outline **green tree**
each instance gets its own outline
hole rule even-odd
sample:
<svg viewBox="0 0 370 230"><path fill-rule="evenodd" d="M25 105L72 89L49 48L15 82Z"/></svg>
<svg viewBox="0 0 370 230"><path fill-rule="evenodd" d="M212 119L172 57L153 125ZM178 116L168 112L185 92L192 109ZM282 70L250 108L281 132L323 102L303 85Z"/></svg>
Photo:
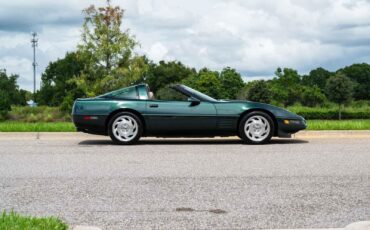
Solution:
<svg viewBox="0 0 370 230"><path fill-rule="evenodd" d="M179 83L188 78L192 75L196 75L196 70L188 67L177 61L166 62L161 60L158 64L152 63L150 65L146 79L146 81L150 87L151 91L155 93L159 90L167 85L172 84Z"/></svg>
<svg viewBox="0 0 370 230"><path fill-rule="evenodd" d="M37 94L37 102L41 105L56 106L60 105L68 94L72 94L76 96L84 96L83 92L78 93L80 94L75 95L76 85L71 81L74 77L79 76L85 65L84 61L80 58L78 53L74 52L69 52L71 53L66 53L65 57L56 61L49 63L41 77L42 82L41 87Z"/></svg>
<svg viewBox="0 0 370 230"><path fill-rule="evenodd" d="M11 105L26 105L26 100L25 96L21 91L17 83L18 75L10 74L12 75L8 76L5 70L0 70L0 119L4 119L11 108Z"/></svg>
<svg viewBox="0 0 370 230"><path fill-rule="evenodd" d="M26 102L33 99L33 93L32 93L29 91L22 89L19 90L22 100L25 100L23 101L25 102L20 105L24 105L28 104Z"/></svg>
<svg viewBox="0 0 370 230"><path fill-rule="evenodd" d="M200 70L198 74L194 75L191 76L183 81L184 84L189 86L210 96L218 99L224 97L222 86L219 76L219 72L215 71L212 71L206 68L204 68Z"/></svg>
<svg viewBox="0 0 370 230"><path fill-rule="evenodd" d="M271 91L272 97L273 100L286 106L292 105L297 102L299 102L302 90L301 80L299 75L296 70L285 68L284 69L278 68L275 73L276 76L273 80L269 81L269 87Z"/></svg>
<svg viewBox="0 0 370 230"><path fill-rule="evenodd" d="M309 87L307 86L303 88L303 91L301 97L301 101L302 105L311 107L323 105L326 100L326 98L325 94L322 93L320 88L317 86Z"/></svg>
<svg viewBox="0 0 370 230"><path fill-rule="evenodd" d="M344 74L354 82L353 98L356 100L370 100L370 65L366 63L361 63L363 64L354 64L352 65L339 70L336 72L341 72Z"/></svg>
<svg viewBox="0 0 370 230"><path fill-rule="evenodd" d="M85 20L83 25L82 42L78 47L80 51L87 54L91 59L92 63L91 67L100 68L104 68L107 74L111 74L112 71L119 66L119 63L123 60L129 60L132 56L134 47L137 43L131 35L130 35L128 30L122 32L121 28L124 11L118 6L112 7L109 0L107 0L107 5L104 7L99 7L97 8L93 5L83 10Z"/></svg>
<svg viewBox="0 0 370 230"><path fill-rule="evenodd" d="M133 36L130 35L128 30L121 31L122 23L124 14L124 10L117 6L112 6L108 0L106 6L102 7L96 7L92 5L82 11L85 19L82 28L81 42L77 47L77 51L72 53L67 53L65 58L49 64L43 76L43 85L39 93L39 97L42 104L55 105L61 104L62 110L70 110L74 100L78 97L92 97L103 93L134 84L139 83L147 73L149 69L149 60L144 56L139 56L134 53L134 49L137 44Z"/></svg>
<svg viewBox="0 0 370 230"><path fill-rule="evenodd" d="M254 80L256 81L252 81L248 82L245 88L245 98L242 99L246 99L252 101L264 103L270 103L271 101L271 92L267 83L265 80Z"/></svg>
<svg viewBox="0 0 370 230"><path fill-rule="evenodd" d="M11 105L9 95L5 90L1 89L0 90L0 120L1 120L5 119L7 115L11 108Z"/></svg>
<svg viewBox="0 0 370 230"><path fill-rule="evenodd" d="M274 79L281 85L290 86L294 86L301 83L300 76L296 70L288 68L284 68L284 69L279 68L275 71L275 75L278 77Z"/></svg>
<svg viewBox="0 0 370 230"><path fill-rule="evenodd" d="M353 85L350 79L343 74L341 73L337 73L337 74L329 78L326 84L326 90L329 100L338 104L339 108L339 121L341 118L341 114L342 108L344 104L350 101L352 93L352 89Z"/></svg>
<svg viewBox="0 0 370 230"><path fill-rule="evenodd" d="M82 89L87 90L86 95L92 96L106 92L115 89L127 86L140 80L147 68L142 65L146 65L145 58L136 56L133 51L137 43L132 35L130 35L128 30L121 31L124 10L117 6L112 6L108 0L106 7L96 7L92 5L83 11L85 18L82 34L82 41L78 48L79 53L81 53L81 57L86 63L83 72L75 84Z"/></svg>
<svg viewBox="0 0 370 230"><path fill-rule="evenodd" d="M7 94L8 94L11 105L26 105L26 99L24 94L22 94L17 83L17 78L18 80L19 76L15 74L7 75L6 71L0 71L0 89L4 90Z"/></svg>
<svg viewBox="0 0 370 230"><path fill-rule="evenodd" d="M325 90L326 82L332 74L332 73L325 69L321 67L320 67L310 71L309 75L306 75L302 77L302 84L306 85L307 86L312 86L310 87L316 86L324 92Z"/></svg>
<svg viewBox="0 0 370 230"><path fill-rule="evenodd" d="M223 95L225 99L236 99L238 94L244 86L245 84L241 77L241 76L236 70L229 67L225 67L221 72L219 77L222 87L224 91Z"/></svg>

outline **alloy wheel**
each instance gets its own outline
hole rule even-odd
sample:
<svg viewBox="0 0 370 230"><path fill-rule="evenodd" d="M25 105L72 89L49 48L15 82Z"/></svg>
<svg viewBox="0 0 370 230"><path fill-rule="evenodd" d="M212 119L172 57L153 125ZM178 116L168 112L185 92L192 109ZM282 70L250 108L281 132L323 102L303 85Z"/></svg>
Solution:
<svg viewBox="0 0 370 230"><path fill-rule="evenodd" d="M114 136L120 141L124 142L128 142L132 140L137 136L139 129L138 130L138 125L135 119L130 116L126 115L122 115L122 116L117 117L114 121L112 125L112 131Z"/></svg>
<svg viewBox="0 0 370 230"><path fill-rule="evenodd" d="M249 117L245 123L244 128L245 135L251 140L255 142L261 142L266 139L269 135L271 130L270 124L266 118L262 116L258 115L254 115L254 116Z"/></svg>

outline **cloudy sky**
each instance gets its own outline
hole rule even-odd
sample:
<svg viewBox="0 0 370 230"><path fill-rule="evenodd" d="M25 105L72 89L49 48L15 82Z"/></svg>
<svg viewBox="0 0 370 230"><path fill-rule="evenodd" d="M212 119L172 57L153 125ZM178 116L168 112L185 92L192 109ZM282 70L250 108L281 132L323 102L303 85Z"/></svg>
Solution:
<svg viewBox="0 0 370 230"><path fill-rule="evenodd" d="M221 69L226 66L236 68L247 80L272 76L277 66L296 68L301 73L306 73L311 69L321 66L331 70L357 62L370 62L370 1L364 0L165 0L112 0L113 4L126 9L123 29L130 28L131 34L135 35L141 45L137 52L149 56L153 61L166 60L179 60L187 65L199 68L206 66L213 69ZM32 64L31 31L36 31L39 35L39 45L37 49L38 64L37 77L41 75L48 63L64 56L65 52L74 50L80 39L80 27L83 21L81 10L91 4L102 5L105 1L73 0L54 1L46 0L0 0L0 69L5 68L8 73L16 73L20 75L19 83L22 88L32 90Z"/></svg>

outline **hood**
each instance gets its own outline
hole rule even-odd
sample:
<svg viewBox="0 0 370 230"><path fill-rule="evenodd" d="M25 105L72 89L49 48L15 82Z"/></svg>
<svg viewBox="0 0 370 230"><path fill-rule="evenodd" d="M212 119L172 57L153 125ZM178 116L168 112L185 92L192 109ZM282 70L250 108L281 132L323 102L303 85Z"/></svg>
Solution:
<svg viewBox="0 0 370 230"><path fill-rule="evenodd" d="M248 109L252 109L254 108L267 110L271 112L277 118L299 119L303 119L302 117L285 109L272 105L264 103L250 101L242 100L220 100L220 102L224 103L228 103L232 104L235 103L242 104L248 108Z"/></svg>

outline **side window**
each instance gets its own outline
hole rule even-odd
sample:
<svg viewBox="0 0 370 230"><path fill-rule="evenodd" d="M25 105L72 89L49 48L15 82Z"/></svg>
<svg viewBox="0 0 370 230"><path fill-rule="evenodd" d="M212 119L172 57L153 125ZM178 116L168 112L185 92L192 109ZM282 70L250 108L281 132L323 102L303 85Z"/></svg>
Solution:
<svg viewBox="0 0 370 230"><path fill-rule="evenodd" d="M120 91L116 93L118 94L113 95L114 98L123 99L138 99L138 95L137 92L136 87L131 87L123 89Z"/></svg>
<svg viewBox="0 0 370 230"><path fill-rule="evenodd" d="M160 89L156 94L156 99L160 100L173 101L187 101L188 99L188 97L180 92L179 92L176 90L169 87L167 87Z"/></svg>

